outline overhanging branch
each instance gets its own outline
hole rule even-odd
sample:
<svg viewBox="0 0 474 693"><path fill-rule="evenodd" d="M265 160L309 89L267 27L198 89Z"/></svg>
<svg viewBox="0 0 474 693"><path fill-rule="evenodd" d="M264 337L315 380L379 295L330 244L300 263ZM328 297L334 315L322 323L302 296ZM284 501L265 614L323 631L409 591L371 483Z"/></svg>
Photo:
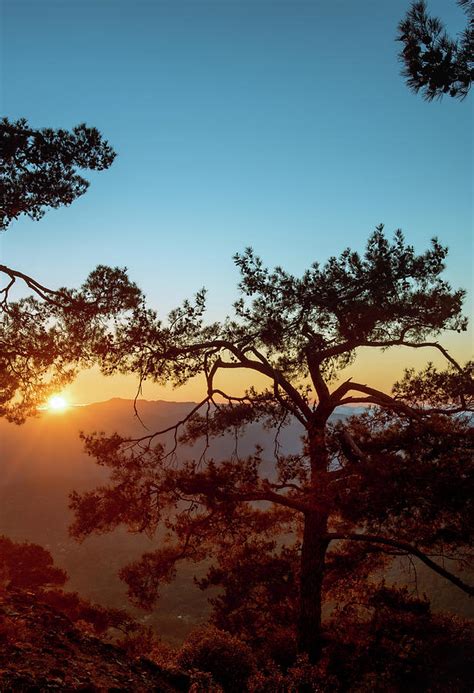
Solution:
<svg viewBox="0 0 474 693"><path fill-rule="evenodd" d="M471 596L474 596L474 587L466 583L452 573L436 563L428 556L418 548L406 542L400 541L386 537L376 535L352 533L327 533L328 541L337 540L361 541L399 549L409 555L415 556L432 570L446 579L463 591Z"/></svg>
<svg viewBox="0 0 474 693"><path fill-rule="evenodd" d="M4 288L0 290L0 295L4 294L0 302L0 306L5 307L7 303L9 292L17 280L21 280L35 293L43 300L48 303L56 306L61 307L61 303L54 298L62 296L61 292L50 289L44 286L30 276L2 264L0 264L0 273L6 274L9 279L8 283Z"/></svg>

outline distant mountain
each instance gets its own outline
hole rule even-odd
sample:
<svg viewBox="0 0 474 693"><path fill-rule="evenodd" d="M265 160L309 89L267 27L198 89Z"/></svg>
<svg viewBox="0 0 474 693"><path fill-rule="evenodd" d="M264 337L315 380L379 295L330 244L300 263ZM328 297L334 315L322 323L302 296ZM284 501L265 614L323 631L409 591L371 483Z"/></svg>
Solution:
<svg viewBox="0 0 474 693"><path fill-rule="evenodd" d="M127 604L126 589L117 576L118 569L159 543L159 539L151 541L142 535L129 534L124 528L103 536L94 536L79 544L68 537L68 527L72 518L68 506L68 496L71 491L93 488L107 477L107 471L99 467L84 452L79 432L103 431L107 433L119 432L126 435L139 436L151 431L162 429L182 419L195 404L190 402L142 401L138 403L139 419L134 415L133 400L113 399L108 401L72 408L62 413L44 411L20 427L0 419L0 452L2 473L0 477L0 532L16 540L29 540L44 546L52 553L57 565L66 569L70 576L69 588L100 604L121 607ZM208 617L207 597L193 584L193 576L205 572L206 566L184 565L173 583L163 589L159 605L151 615L135 612L146 623L154 625L162 636L176 643L195 625ZM419 579L421 591L428 590L437 605L462 613L470 609L467 598L447 583L421 571ZM257 443L264 448L264 473L271 474L274 434L254 424L238 442L240 455L252 454ZM302 427L293 423L283 429L280 441L284 452L295 452L301 447ZM236 441L229 434L214 441L208 454L218 459L232 455ZM188 448L181 455L196 458L202 449L199 444L194 449ZM344 418L359 411L345 406L339 411L338 418Z"/></svg>
<svg viewBox="0 0 474 693"><path fill-rule="evenodd" d="M182 419L196 404L191 402L141 401L137 405L139 417L134 414L133 401L115 398L108 401L84 406L72 407L62 412L45 410L40 412L37 418L29 419L22 427L0 420L1 455L3 472L0 484L29 479L42 480L51 478L88 486L103 477L103 472L83 453L83 445L79 438L79 432L103 431L109 434L114 432L137 437L169 426ZM239 453L245 455L253 452L257 443L272 452L273 434L257 425L251 425L239 443ZM281 439L282 445L289 450L297 450L303 430L296 422L283 429ZM209 454L218 457L224 457L232 454L235 444L234 436L223 436L212 443ZM199 455L201 449L198 443L193 452L189 447L186 452L192 456ZM173 434L169 434L164 440L171 444ZM342 411L341 416L348 415Z"/></svg>

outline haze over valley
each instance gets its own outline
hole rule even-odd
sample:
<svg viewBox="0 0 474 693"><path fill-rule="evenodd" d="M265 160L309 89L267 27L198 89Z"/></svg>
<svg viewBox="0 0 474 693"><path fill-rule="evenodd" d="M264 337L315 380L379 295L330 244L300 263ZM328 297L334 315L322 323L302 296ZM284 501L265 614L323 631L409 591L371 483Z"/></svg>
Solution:
<svg viewBox="0 0 474 693"><path fill-rule="evenodd" d="M206 573L206 565L182 564L176 581L163 587L160 601L151 615L133 608L127 600L126 587L117 576L119 569L160 543L159 536L152 539L120 529L110 534L90 536L81 544L69 537L68 529L73 516L67 505L70 491L91 489L107 479L107 471L100 467L84 452L80 432L103 431L108 434L116 431L124 435L141 436L174 424L189 412L195 403L159 401L138 401L139 420L135 414L132 400L115 398L108 401L82 406L71 407L62 412L44 410L20 427L0 419L2 474L0 482L0 532L15 540L35 542L50 550L57 565L65 569L70 577L67 587L100 604L127 608L148 624L153 624L164 639L177 643L198 623L205 621L209 613L208 598L212 593L203 592L194 585L193 577ZM421 566L418 570L419 591L429 590L434 609L443 608L462 614L474 614L474 609L469 598ZM258 443L264 448L262 471L271 474L274 434L253 423L238 441L239 456L251 455ZM234 454L236 441L231 434L212 441L206 456L223 459ZM301 446L301 428L294 422L282 430L280 441L283 452L296 452ZM342 407L337 417L343 418L362 410L354 407ZM197 458L204 448L199 442L194 449L186 448L190 458ZM413 579L413 575L403 572L398 565L393 573L402 575L401 580ZM178 454L182 460L185 455L182 447ZM172 433L167 438L168 445L172 444Z"/></svg>

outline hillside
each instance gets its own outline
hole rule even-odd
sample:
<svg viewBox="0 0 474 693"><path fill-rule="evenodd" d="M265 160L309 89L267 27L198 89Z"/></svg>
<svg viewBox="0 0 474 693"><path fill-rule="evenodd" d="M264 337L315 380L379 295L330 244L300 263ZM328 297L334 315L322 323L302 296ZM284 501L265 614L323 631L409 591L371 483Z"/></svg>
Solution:
<svg viewBox="0 0 474 693"><path fill-rule="evenodd" d="M138 693L152 690L158 693L174 693L189 689L185 675L172 676L147 659L133 660L119 647L106 643L79 630L67 617L41 602L37 595L27 592L0 594L0 690L85 690L92 691L115 690L132 690Z"/></svg>

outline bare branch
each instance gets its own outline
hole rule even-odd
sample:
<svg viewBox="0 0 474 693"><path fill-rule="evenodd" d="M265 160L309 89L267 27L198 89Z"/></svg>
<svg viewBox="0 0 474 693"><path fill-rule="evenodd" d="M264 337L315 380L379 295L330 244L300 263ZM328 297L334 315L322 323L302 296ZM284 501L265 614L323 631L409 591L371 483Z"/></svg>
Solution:
<svg viewBox="0 0 474 693"><path fill-rule="evenodd" d="M438 350L457 370L462 372L462 368L457 362L449 353L446 348L441 345L437 342L413 342L405 340L405 335L407 328L402 333L401 337L395 339L379 340L375 341L369 340L348 340L340 344L328 348L320 352L320 356L321 360L341 355L345 353L350 352L357 348L364 347L368 347L387 348L395 346L403 346L411 348L433 348Z"/></svg>
<svg viewBox="0 0 474 693"><path fill-rule="evenodd" d="M418 343L414 342L410 342L403 339L389 341L388 342L368 341L360 346L377 347L404 346L412 348L433 348L438 350L460 373L464 370L462 368L458 363L449 353L446 348L441 345L437 342L422 342Z"/></svg>
<svg viewBox="0 0 474 693"><path fill-rule="evenodd" d="M7 302L9 292L17 279L21 280L35 293L43 300L48 303L60 307L63 305L55 299L58 297L65 296L60 292L47 288L31 277L17 270L11 268L0 263L0 273L6 274L10 279L6 287L0 290L0 294L5 294L0 304L0 305L5 306Z"/></svg>
<svg viewBox="0 0 474 693"><path fill-rule="evenodd" d="M129 443L138 444L147 441L149 444L154 439L172 431L176 435L179 428L185 425L192 417L196 413L210 400L209 395L192 408L188 414L177 422L177 423L165 428L154 432L148 435L138 438L130 438L124 439L123 443Z"/></svg>

